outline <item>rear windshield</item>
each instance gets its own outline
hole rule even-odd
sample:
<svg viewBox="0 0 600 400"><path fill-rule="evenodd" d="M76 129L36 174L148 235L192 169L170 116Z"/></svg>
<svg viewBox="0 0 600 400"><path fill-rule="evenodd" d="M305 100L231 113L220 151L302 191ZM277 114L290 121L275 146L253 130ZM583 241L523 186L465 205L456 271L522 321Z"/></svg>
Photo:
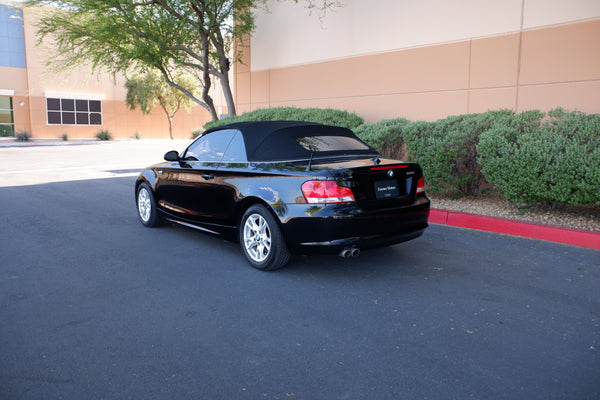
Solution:
<svg viewBox="0 0 600 400"><path fill-rule="evenodd" d="M248 156L248 161L277 161L313 159L344 156L349 155L378 155L377 151L363 142L350 130L336 127L315 125L309 126L286 128L275 131L254 148Z"/></svg>
<svg viewBox="0 0 600 400"><path fill-rule="evenodd" d="M334 151L357 150L369 150L369 147L364 143L352 137L340 136L306 136L304 137L298 137L296 140L303 148L312 152L325 152Z"/></svg>

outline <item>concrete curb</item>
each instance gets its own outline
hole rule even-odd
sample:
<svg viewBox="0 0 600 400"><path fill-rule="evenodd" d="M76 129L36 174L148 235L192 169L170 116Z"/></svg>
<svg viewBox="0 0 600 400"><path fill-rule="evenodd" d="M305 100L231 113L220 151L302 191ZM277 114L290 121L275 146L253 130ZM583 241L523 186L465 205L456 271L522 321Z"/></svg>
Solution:
<svg viewBox="0 0 600 400"><path fill-rule="evenodd" d="M429 222L439 224L498 233L537 239L590 248L600 250L600 233L541 224L524 222L495 217L477 215L473 214L436 209L431 209L430 213Z"/></svg>

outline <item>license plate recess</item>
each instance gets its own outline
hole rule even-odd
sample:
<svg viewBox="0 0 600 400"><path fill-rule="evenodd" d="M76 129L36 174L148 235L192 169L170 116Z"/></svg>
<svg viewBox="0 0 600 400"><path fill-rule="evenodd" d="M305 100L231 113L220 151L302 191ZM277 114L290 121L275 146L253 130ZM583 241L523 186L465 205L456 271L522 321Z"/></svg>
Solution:
<svg viewBox="0 0 600 400"><path fill-rule="evenodd" d="M383 180L374 181L375 197L378 199L383 199L388 198L399 197L400 193L398 185L398 181L394 179L389 179Z"/></svg>

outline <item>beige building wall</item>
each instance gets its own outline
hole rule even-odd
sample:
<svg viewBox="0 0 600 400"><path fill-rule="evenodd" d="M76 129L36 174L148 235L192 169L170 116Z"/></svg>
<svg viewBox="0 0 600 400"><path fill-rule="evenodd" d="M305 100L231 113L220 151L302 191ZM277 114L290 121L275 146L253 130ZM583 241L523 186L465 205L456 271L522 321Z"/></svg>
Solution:
<svg viewBox="0 0 600 400"><path fill-rule="evenodd" d="M168 122L163 110L157 107L148 117L138 110L130 111L125 102L126 90L124 86L125 78L119 75L115 81L106 73L92 74L89 67L82 66L77 70L67 73L52 72L46 64L54 55L52 51L52 43L46 42L38 47L35 24L39 16L39 10L24 7L23 14L27 68L18 68L0 67L0 89L14 91L13 101L15 132L26 131L36 138L61 138L64 133L71 139L80 138L94 138L97 132L106 129L116 138L131 138L136 132L143 138L169 138ZM57 94L78 98L91 97L102 100L102 125L56 125L48 124L47 117L46 98ZM179 110L174 119L174 138L191 138L192 132L211 119L209 114L203 107L195 106L189 113L185 110ZM213 95L216 104L224 113L228 113L220 88L217 83ZM15 4L0 1L1 4Z"/></svg>
<svg viewBox="0 0 600 400"><path fill-rule="evenodd" d="M300 3L269 1L268 12L258 11L257 29L244 52L246 65L236 65L235 82L239 112L259 108L290 105L304 107L334 107L356 112L368 121L399 117L433 120L451 115L507 108L522 110L535 108L545 110L557 107L600 113L600 1L594 0L424 0L417 2L409 0L346 0L341 8L329 10L323 19L309 15Z"/></svg>

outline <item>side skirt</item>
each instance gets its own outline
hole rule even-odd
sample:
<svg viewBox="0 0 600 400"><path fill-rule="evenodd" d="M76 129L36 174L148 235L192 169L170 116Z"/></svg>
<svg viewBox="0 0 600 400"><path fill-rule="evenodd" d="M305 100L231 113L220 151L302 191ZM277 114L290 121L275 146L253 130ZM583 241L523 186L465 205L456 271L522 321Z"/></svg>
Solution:
<svg viewBox="0 0 600 400"><path fill-rule="evenodd" d="M198 230L206 232L217 235L221 235L221 233L205 228L195 225L177 220L167 218L168 221L174 223L181 225Z"/></svg>

